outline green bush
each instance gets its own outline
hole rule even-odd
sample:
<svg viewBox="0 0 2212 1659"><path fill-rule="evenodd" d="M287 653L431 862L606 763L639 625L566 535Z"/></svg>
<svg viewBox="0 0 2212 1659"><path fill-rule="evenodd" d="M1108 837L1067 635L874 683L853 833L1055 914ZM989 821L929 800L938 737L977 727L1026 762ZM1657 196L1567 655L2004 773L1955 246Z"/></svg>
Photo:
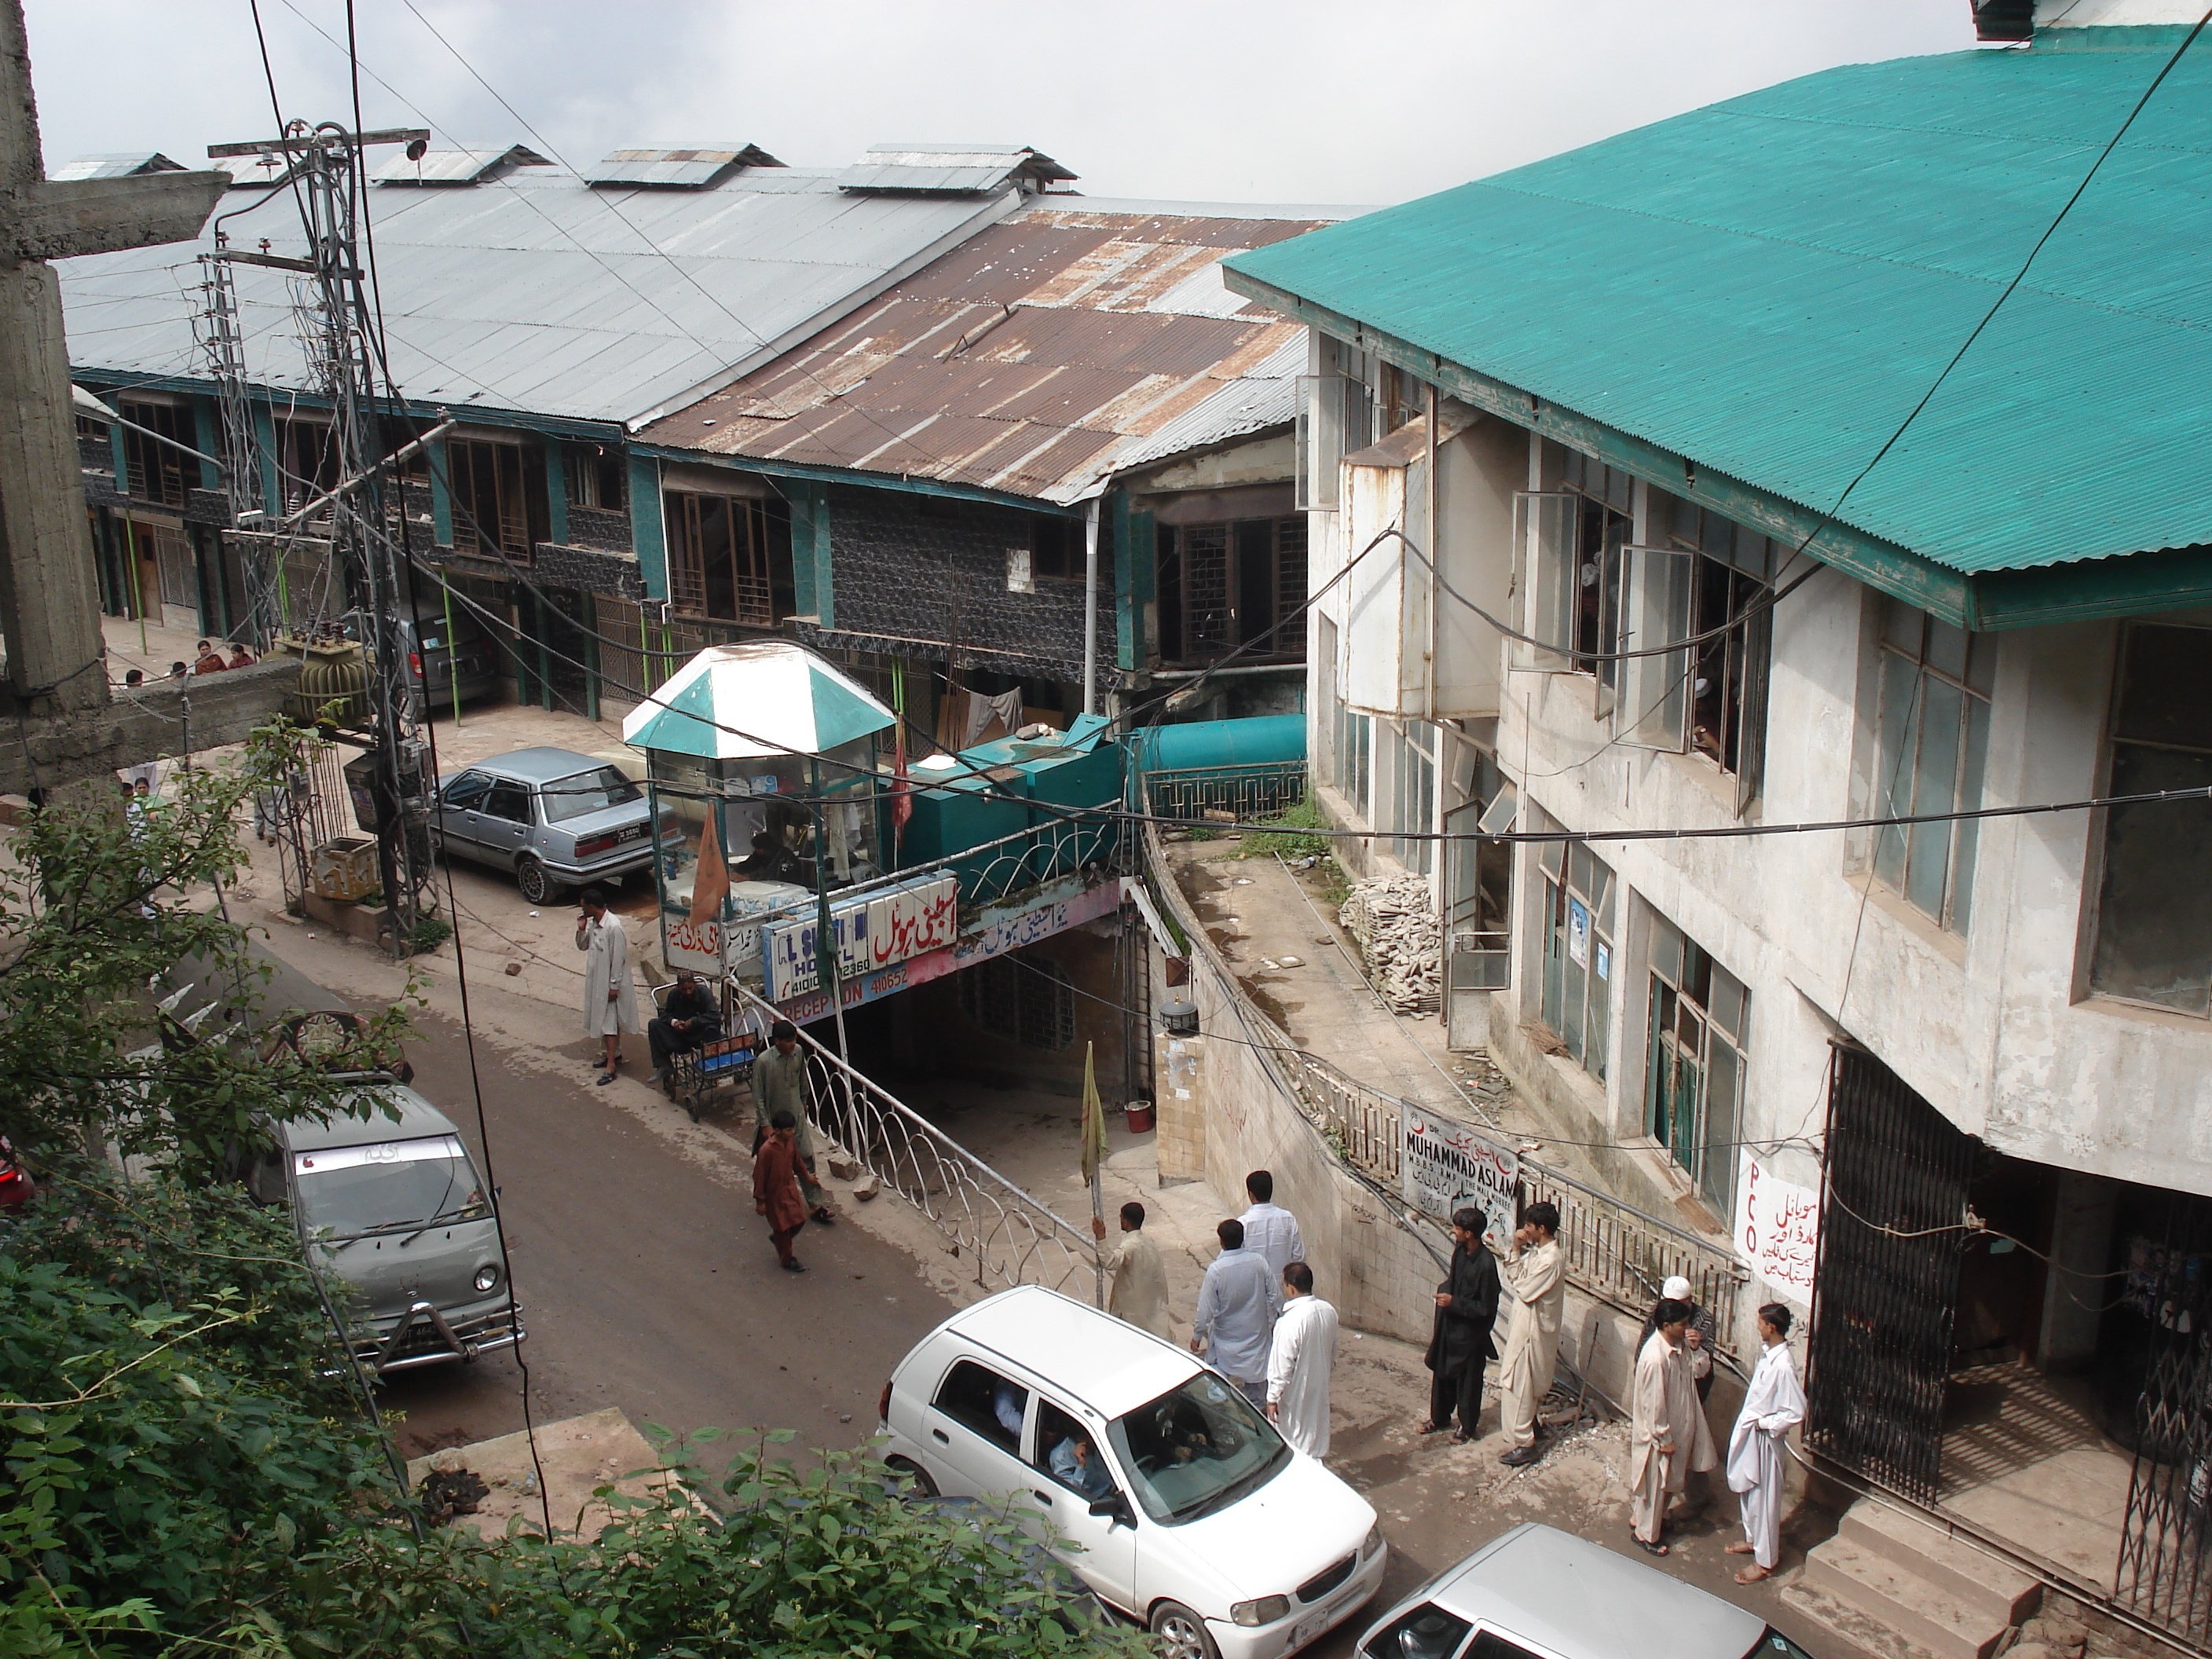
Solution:
<svg viewBox="0 0 2212 1659"><path fill-rule="evenodd" d="M1330 829L1316 797L1309 793L1299 803L1271 817L1259 821L1270 828L1245 833L1238 857L1246 858L1280 856L1288 859L1334 854L1335 842L1328 835L1309 833Z"/></svg>
<svg viewBox="0 0 2212 1659"><path fill-rule="evenodd" d="M416 953L429 952L452 937L454 930L451 923L441 916L425 915L418 917L412 930L412 949Z"/></svg>

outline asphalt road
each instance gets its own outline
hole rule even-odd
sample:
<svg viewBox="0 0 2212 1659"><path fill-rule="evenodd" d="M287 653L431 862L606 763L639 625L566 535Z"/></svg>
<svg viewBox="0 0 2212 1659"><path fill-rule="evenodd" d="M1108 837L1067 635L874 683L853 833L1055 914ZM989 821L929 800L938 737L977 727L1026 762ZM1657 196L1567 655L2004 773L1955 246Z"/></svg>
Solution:
<svg viewBox="0 0 2212 1659"><path fill-rule="evenodd" d="M521 1063L479 1025L477 1044L490 1155L528 1335L521 1359L494 1355L473 1365L426 1368L388 1381L383 1403L405 1414L398 1435L408 1455L521 1429L523 1363L528 1365L532 1417L540 1423L617 1405L634 1420L676 1429L787 1427L814 1445L850 1446L872 1431L881 1383L913 1343L951 1311L902 1253L849 1223L828 1230L811 1223L795 1247L809 1272L783 1273L750 1201L749 1161L738 1148L704 1160L613 1107L580 1067L574 1082ZM425 1013L409 1047L418 1090L450 1115L480 1157L484 1150L461 1031L453 1022Z"/></svg>

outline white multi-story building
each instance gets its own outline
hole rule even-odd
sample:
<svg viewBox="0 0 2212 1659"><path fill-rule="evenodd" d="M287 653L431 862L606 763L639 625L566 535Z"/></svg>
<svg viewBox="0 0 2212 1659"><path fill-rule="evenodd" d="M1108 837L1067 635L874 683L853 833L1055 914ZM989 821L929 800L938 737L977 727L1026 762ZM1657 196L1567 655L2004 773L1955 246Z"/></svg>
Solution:
<svg viewBox="0 0 2212 1659"><path fill-rule="evenodd" d="M1447 922L1446 1015L1455 1042L1487 1044L1564 1138L1586 1141L1622 1195L1735 1237L1773 1295L1810 1306L1808 1444L1844 1473L1996 1529L1994 1485L2053 1456L2111 1512L2087 1530L2011 1516L2011 1543L2141 1609L2172 1589L2212 1421L2212 503L2199 471L2212 423L2212 292L2204 284L2212 41L2157 26L2039 30L2029 46L1851 67L1802 79L1231 261L1231 283L1312 327L1303 483L1311 516L1311 750L1322 800L1342 826L1372 832L1346 858L1428 873ZM1778 1219L1746 1191L1756 1181L1819 1195L1795 1231L1803 1261L1741 1230Z"/></svg>

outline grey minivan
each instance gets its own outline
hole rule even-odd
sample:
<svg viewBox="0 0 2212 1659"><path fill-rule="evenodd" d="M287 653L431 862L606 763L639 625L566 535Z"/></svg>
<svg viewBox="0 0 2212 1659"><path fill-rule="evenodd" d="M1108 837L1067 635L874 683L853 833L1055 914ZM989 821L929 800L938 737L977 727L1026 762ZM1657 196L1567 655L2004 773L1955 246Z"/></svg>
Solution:
<svg viewBox="0 0 2212 1659"><path fill-rule="evenodd" d="M310 1261L351 1303L342 1310L347 1339L356 1358L377 1374L457 1360L514 1346L524 1338L506 1278L492 1196L450 1119L410 1087L380 1078L362 1091L370 1115L296 1121L278 1127L278 1149L258 1165L248 1185L262 1202L289 1201Z"/></svg>
<svg viewBox="0 0 2212 1659"><path fill-rule="evenodd" d="M433 823L436 842L449 854L514 872L524 897L535 905L550 904L569 888L592 882L613 883L632 871L650 868L653 857L651 810L644 789L608 763L555 747L532 747L482 762L441 778Z"/></svg>
<svg viewBox="0 0 2212 1659"><path fill-rule="evenodd" d="M412 617L402 616L396 621L400 648L405 654L415 720L454 712L456 701L471 703L496 696L502 685L501 665L495 643L472 615L455 606L449 631L444 609L435 599L421 599ZM365 612L353 611L340 619L345 635L374 647Z"/></svg>

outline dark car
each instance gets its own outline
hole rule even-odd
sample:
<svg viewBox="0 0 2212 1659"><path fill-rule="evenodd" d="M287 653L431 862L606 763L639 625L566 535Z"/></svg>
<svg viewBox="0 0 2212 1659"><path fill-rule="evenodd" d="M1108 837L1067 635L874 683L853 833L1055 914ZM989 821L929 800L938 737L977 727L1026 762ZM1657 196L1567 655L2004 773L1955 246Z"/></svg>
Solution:
<svg viewBox="0 0 2212 1659"><path fill-rule="evenodd" d="M400 651L404 652L415 720L453 712L456 702L473 702L496 696L503 682L497 646L475 617L456 605L449 633L445 608L434 599L422 599L412 617L402 616L395 622ZM364 612L348 612L340 623L347 635L374 648L373 633Z"/></svg>
<svg viewBox="0 0 2212 1659"><path fill-rule="evenodd" d="M611 764L577 752L552 747L532 747L482 762L441 778L433 821L436 842L447 853L514 872L523 896L534 905L549 905L571 887L595 882L611 884L632 871L647 869L653 859L652 820L645 790Z"/></svg>

